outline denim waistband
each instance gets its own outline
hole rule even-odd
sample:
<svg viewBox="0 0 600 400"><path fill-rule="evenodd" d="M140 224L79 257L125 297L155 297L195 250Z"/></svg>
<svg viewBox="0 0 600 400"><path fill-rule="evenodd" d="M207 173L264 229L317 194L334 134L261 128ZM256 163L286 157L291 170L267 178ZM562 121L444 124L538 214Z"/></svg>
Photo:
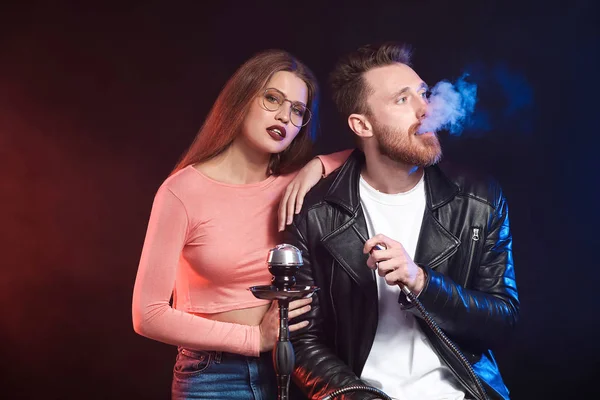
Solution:
<svg viewBox="0 0 600 400"><path fill-rule="evenodd" d="M185 355L196 357L200 357L203 355L209 356L218 363L222 360L255 360L259 359L266 360L271 360L271 352L265 352L261 353L259 357L249 356L244 355L236 353L226 352L222 351L206 350L196 350L183 347L178 347L178 351Z"/></svg>

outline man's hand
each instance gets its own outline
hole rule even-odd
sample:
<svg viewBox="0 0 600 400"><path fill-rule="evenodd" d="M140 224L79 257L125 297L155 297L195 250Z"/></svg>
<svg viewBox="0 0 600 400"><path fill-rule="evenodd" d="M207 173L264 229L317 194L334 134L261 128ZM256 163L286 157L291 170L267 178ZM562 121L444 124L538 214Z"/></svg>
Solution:
<svg viewBox="0 0 600 400"><path fill-rule="evenodd" d="M376 269L379 275L385 278L387 284L391 286L401 283L407 287L416 295L421 292L425 284L425 274L423 270L413 262L402 245L402 244L389 238L381 233L367 240L362 251L366 254L371 253L367 261L367 266L372 269ZM382 244L387 248L384 250L379 250L373 249L376 244Z"/></svg>

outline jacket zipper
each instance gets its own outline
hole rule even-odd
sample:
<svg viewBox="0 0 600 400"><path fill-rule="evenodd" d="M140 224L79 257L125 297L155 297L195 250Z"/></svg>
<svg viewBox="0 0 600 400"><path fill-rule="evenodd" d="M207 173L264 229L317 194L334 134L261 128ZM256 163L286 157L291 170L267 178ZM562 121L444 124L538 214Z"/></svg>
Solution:
<svg viewBox="0 0 600 400"><path fill-rule="evenodd" d="M331 266L330 279L329 295L333 314L334 328L334 346L337 352L338 348L338 344L337 335L338 330L337 313L335 306L332 290L333 288L334 277L333 276L335 268L335 260L332 260ZM335 229L337 213L337 210L334 209L333 211L331 229L331 233Z"/></svg>
<svg viewBox="0 0 600 400"><path fill-rule="evenodd" d="M475 261L476 254L478 241L480 240L480 227L471 227L471 237L466 268L465 269L465 275L463 285L466 289L469 285L469 283L471 274L471 270L473 265Z"/></svg>
<svg viewBox="0 0 600 400"><path fill-rule="evenodd" d="M481 229L478 227L471 227L471 235L469 243L468 258L466 269L466 273L463 286L467 286L468 277L470 276L470 272L476 256L477 249L477 245L480 239L481 239L480 235ZM454 374L457 379L471 395L480 400L483 400L476 389L474 391L471 385L467 384L466 381L473 381L469 378L465 379L458 373L452 368ZM458 247L452 253L435 263L436 266L454 254L458 251ZM439 356L443 359L440 352ZM475 382L471 383L477 386ZM450 364L446 364L450 367Z"/></svg>
<svg viewBox="0 0 600 400"><path fill-rule="evenodd" d="M465 270L466 270L463 286L468 289L471 274L471 270L473 266L476 261L475 259L477 255L478 243L480 239L480 227L471 227L471 237L469 243L469 247L467 263ZM477 390L471 394L477 398L481 398ZM483 385L481 378L480 381ZM475 386L478 385L474 382Z"/></svg>
<svg viewBox="0 0 600 400"><path fill-rule="evenodd" d="M338 330L337 313L334 302L332 290L334 281L333 277L335 266L335 260L332 260L331 269L331 275L329 293L331 304L333 314L334 330L334 337L333 335L335 349L338 350L338 345L337 334Z"/></svg>

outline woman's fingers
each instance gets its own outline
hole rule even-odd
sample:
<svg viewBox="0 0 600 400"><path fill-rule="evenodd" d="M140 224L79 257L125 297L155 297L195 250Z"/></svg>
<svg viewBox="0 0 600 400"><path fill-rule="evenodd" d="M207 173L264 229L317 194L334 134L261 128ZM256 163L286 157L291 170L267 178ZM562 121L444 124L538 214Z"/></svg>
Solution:
<svg viewBox="0 0 600 400"><path fill-rule="evenodd" d="M278 231L284 231L287 220L287 216L286 213L289 207L288 204L290 201L290 196L293 189L292 185L288 185L284 194L280 202L278 213Z"/></svg>
<svg viewBox="0 0 600 400"><path fill-rule="evenodd" d="M297 300L290 303L288 314L288 319L292 319L297 317L311 310L310 304L312 301L312 297L309 298Z"/></svg>
<svg viewBox="0 0 600 400"><path fill-rule="evenodd" d="M289 331L292 332L296 331L305 327L308 326L308 321L302 321L302 322L295 324L289 326Z"/></svg>
<svg viewBox="0 0 600 400"><path fill-rule="evenodd" d="M312 303L312 297L308 298L291 301L288 307L288 308L290 311L304 306L309 304Z"/></svg>
<svg viewBox="0 0 600 400"><path fill-rule="evenodd" d="M295 207L298 195L299 189L297 185L294 185L294 187L289 197L286 201L287 203L286 224L289 225L291 224L293 219L294 213L294 207Z"/></svg>
<svg viewBox="0 0 600 400"><path fill-rule="evenodd" d="M311 306L310 305L306 305L306 306L299 308L296 309L288 312L288 319L290 320L308 312L311 310Z"/></svg>

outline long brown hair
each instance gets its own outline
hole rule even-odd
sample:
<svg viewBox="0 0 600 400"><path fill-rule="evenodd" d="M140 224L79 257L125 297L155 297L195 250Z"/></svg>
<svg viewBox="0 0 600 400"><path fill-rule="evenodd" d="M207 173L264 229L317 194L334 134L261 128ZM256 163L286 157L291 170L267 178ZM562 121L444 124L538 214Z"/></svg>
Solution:
<svg viewBox="0 0 600 400"><path fill-rule="evenodd" d="M311 110L312 116L308 124L301 128L298 134L287 148L281 153L272 155L269 167L271 173L275 175L284 174L301 168L312 157L312 144L318 123L318 114L319 92L318 84L313 74L306 65L290 54L281 50L266 50L255 55L238 68L222 89L206 119L191 145L184 154L172 173L177 171L189 165L211 159L225 151L232 143L238 134L255 96L259 94L273 74L280 71L292 72L306 83L308 90L307 108Z"/></svg>

